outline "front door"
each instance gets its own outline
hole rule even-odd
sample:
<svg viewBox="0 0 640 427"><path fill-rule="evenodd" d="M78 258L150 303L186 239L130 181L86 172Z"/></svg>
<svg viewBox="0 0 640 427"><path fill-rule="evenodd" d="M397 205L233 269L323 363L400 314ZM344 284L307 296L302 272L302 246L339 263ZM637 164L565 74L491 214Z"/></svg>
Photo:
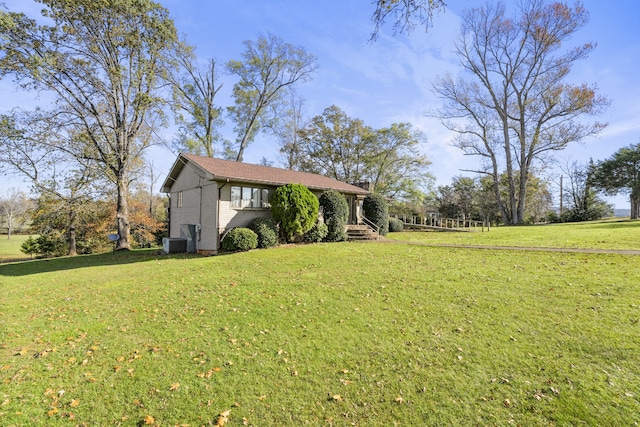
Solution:
<svg viewBox="0 0 640 427"><path fill-rule="evenodd" d="M352 196L346 198L349 206L349 216L348 223L351 224L356 224L358 223L357 212L357 200Z"/></svg>

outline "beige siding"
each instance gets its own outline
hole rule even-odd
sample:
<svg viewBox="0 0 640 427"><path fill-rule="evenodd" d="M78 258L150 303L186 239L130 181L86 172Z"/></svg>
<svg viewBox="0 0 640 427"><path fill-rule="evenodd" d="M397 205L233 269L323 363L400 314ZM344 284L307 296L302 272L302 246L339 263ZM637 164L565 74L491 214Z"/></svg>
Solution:
<svg viewBox="0 0 640 427"><path fill-rule="evenodd" d="M248 186L248 184L226 183L221 190L220 201L220 230L221 236L226 231L235 227L246 227L251 220L257 217L271 217L271 213L269 209L251 208L241 208L231 207L231 186ZM268 187L256 184L255 187L268 188L271 196L277 187Z"/></svg>
<svg viewBox="0 0 640 427"><path fill-rule="evenodd" d="M217 186L216 182L206 181L190 168L186 166L177 178L171 189L171 222L170 237L180 237L180 225L185 224L201 224L201 230L196 241L196 250L217 250L217 237L215 221L215 212L217 201ZM182 207L178 207L179 192L182 192Z"/></svg>
<svg viewBox="0 0 640 427"><path fill-rule="evenodd" d="M203 194L201 227L200 239L198 243L198 249L205 251L214 251L218 250L218 235L216 227L216 214L218 194L218 185L214 182L208 182L206 186L203 186Z"/></svg>

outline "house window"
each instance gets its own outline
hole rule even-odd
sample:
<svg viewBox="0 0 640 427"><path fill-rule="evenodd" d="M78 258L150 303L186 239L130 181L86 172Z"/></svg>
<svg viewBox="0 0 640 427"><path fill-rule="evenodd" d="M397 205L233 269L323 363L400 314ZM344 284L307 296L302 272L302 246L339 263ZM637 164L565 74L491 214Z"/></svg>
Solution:
<svg viewBox="0 0 640 427"><path fill-rule="evenodd" d="M183 206L183 192L181 191L177 193L177 206L178 208L182 208Z"/></svg>
<svg viewBox="0 0 640 427"><path fill-rule="evenodd" d="M231 206L238 208L269 208L269 189L251 187L231 186Z"/></svg>

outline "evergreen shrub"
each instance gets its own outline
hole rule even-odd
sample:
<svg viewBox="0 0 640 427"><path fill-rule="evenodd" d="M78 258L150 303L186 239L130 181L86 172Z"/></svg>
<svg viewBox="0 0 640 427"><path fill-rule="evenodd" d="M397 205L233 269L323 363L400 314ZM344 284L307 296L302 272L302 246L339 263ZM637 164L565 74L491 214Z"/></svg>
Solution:
<svg viewBox="0 0 640 427"><path fill-rule="evenodd" d="M287 184L276 189L271 201L271 206L272 216L279 225L280 231L288 243L303 237L305 233L311 229L317 221L319 206L318 198L305 186L301 184Z"/></svg>
<svg viewBox="0 0 640 427"><path fill-rule="evenodd" d="M278 242L278 231L276 226L272 219L263 217L258 217L251 220L247 227L256 233L258 238L258 248L267 248L275 246Z"/></svg>
<svg viewBox="0 0 640 427"><path fill-rule="evenodd" d="M389 223L388 204L385 198L380 194L368 194L363 201L363 212L365 217L379 227L379 234L383 236L387 234L389 229Z"/></svg>
<svg viewBox="0 0 640 427"><path fill-rule="evenodd" d="M258 243L258 237L256 233L248 228L237 227L233 229L226 235L222 241L222 249L226 251L246 251L257 248Z"/></svg>
<svg viewBox="0 0 640 427"><path fill-rule="evenodd" d="M342 194L334 190L328 190L321 194L319 198L319 204L322 208L324 220L328 230L325 241L335 242L347 240L346 225L348 221L349 207L346 199Z"/></svg>
<svg viewBox="0 0 640 427"><path fill-rule="evenodd" d="M389 220L389 232L402 232L403 230L403 221L397 218L390 217Z"/></svg>
<svg viewBox="0 0 640 427"><path fill-rule="evenodd" d="M319 242L323 241L326 237L328 232L328 228L326 224L318 220L315 225L305 234L305 241L313 243L315 242Z"/></svg>

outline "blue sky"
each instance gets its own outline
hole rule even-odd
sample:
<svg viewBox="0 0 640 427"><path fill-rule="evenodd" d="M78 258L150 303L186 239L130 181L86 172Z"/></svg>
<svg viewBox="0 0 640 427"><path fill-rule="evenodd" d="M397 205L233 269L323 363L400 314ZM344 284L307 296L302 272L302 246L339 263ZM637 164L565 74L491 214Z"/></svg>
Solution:
<svg viewBox="0 0 640 427"><path fill-rule="evenodd" d="M340 0L310 1L306 0L159 0L170 11L178 29L196 49L202 59L213 57L221 64L232 59L241 59L243 40L255 39L260 33L272 32L292 44L301 46L317 56L319 66L312 81L299 86L298 93L305 98L305 114L309 119L334 103L352 117L364 120L368 125L379 128L398 122L409 122L427 136L421 150L432 160L431 172L439 185L449 184L454 175L466 174L460 169L473 169L479 162L472 157L466 157L450 144L454 136L436 120L425 116L426 111L438 106L439 102L429 88L435 76L448 72L456 74L461 70L453 53L453 43L457 35L462 10L482 4L475 0L449 0L446 12L436 15L433 28L426 32L420 28L408 35L391 36L391 25L384 27L377 42L369 43L373 6L370 1ZM589 58L576 64L570 77L573 83L596 83L601 94L610 98L612 105L598 120L608 122L609 126L600 135L556 154L558 160L585 162L592 158L600 160L608 157L621 147L640 141L640 33L637 22L640 11L638 0L617 0L613 2L588 0L581 2L591 14L590 23L571 40L576 43L595 41L598 46ZM245 152L245 161L256 163L263 157L279 163L276 140L263 134ZM16 105L32 105L35 96L16 92L10 82L0 82L0 111L5 111ZM163 145L148 152L159 174L166 174L174 159L174 153ZM224 75L218 101L221 106L231 105L230 93L235 79ZM4 0L11 10L40 10L24 0ZM609 200L622 209L629 207L625 196ZM18 178L0 177L6 186L16 186ZM232 126L227 126L222 134L233 141ZM169 129L162 133L167 141L173 139L173 131Z"/></svg>

